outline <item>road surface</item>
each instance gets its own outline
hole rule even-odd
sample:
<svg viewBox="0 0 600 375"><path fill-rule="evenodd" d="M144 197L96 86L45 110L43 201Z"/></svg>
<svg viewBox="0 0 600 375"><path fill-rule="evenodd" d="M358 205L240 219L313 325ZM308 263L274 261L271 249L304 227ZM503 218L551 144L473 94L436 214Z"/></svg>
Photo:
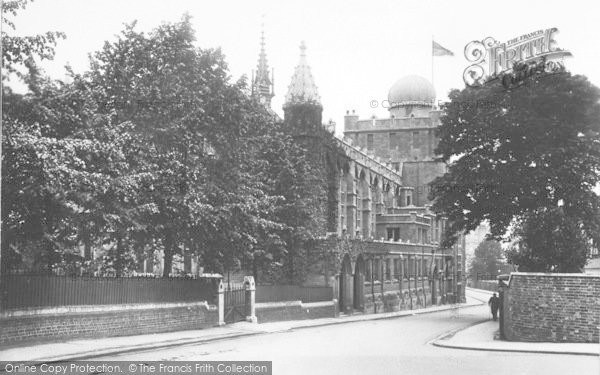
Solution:
<svg viewBox="0 0 600 375"><path fill-rule="evenodd" d="M273 362L273 374L361 374L459 374L464 375L511 374L576 375L600 374L600 361L599 357L570 355L496 352L454 349L435 347L429 343L446 332L489 318L487 305L467 308L461 308L458 313L447 311L399 318L342 324L251 336L241 338L118 355L93 359L98 360L172 361L268 360ZM482 294L480 298L490 298Z"/></svg>

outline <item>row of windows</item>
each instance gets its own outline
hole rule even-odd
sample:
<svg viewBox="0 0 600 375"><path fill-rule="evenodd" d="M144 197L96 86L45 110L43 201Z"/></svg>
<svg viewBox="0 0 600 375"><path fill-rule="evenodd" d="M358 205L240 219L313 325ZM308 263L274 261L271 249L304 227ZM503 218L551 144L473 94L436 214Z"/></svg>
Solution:
<svg viewBox="0 0 600 375"><path fill-rule="evenodd" d="M365 281L381 281L383 275L383 280L397 280L401 278L409 278L429 276L434 272L439 272L441 269L447 273L451 272L451 267L449 266L445 269L442 261L438 259L432 264L431 259L413 258L408 259L384 259L386 260L377 259L366 262L366 276Z"/></svg>
<svg viewBox="0 0 600 375"><path fill-rule="evenodd" d="M429 237L429 230L422 228L417 228L417 243L431 243L431 239ZM400 238L400 227L393 227L391 228L387 228L387 241L393 241L398 242Z"/></svg>

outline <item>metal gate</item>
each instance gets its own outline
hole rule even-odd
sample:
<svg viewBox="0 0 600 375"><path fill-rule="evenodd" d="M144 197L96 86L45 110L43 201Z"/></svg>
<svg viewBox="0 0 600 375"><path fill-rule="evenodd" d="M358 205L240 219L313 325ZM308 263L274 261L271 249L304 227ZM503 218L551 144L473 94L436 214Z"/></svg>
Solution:
<svg viewBox="0 0 600 375"><path fill-rule="evenodd" d="M246 305L246 289L244 284L228 284L225 289L224 294L224 319L225 323L233 323L245 320L247 308Z"/></svg>

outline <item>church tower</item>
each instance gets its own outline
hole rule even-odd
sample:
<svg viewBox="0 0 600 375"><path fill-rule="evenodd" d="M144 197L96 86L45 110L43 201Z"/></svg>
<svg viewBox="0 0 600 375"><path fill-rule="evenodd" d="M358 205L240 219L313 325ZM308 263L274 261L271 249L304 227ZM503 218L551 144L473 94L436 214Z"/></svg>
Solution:
<svg viewBox="0 0 600 375"><path fill-rule="evenodd" d="M306 47L303 41L300 47L300 58L295 70L285 98L285 102L283 106L284 114L284 123L292 134L299 136L309 137L321 134L322 122L322 111L323 109L311 71L306 58Z"/></svg>
<svg viewBox="0 0 600 375"><path fill-rule="evenodd" d="M261 41L260 43L261 47L259 55L258 63L256 72L253 71L252 84L252 95L258 97L259 101L265 105L269 110L271 107L271 101L274 96L274 71L269 72L268 64L265 49L264 27L261 33Z"/></svg>

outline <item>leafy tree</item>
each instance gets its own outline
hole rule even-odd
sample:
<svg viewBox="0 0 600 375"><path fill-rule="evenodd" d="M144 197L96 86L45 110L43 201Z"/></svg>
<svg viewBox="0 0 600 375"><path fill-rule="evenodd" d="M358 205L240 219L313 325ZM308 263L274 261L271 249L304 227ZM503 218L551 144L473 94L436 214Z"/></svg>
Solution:
<svg viewBox="0 0 600 375"><path fill-rule="evenodd" d="M5 99L13 104L4 114L3 141L3 183L2 188L3 248L7 253L19 248L37 247L32 254L39 266L49 267L61 261L64 249L77 246L82 242L88 247L94 242L111 240L110 233L119 233L130 230L135 223L136 191L144 176L131 173L130 167L132 144L136 142L127 132L128 124L112 124L106 116L97 116L95 104L77 84L65 85L43 81L36 82L37 90L24 96L8 94Z"/></svg>
<svg viewBox="0 0 600 375"><path fill-rule="evenodd" d="M72 84L47 79L24 51L39 53L38 59L50 58L57 35L21 41L21 47L7 48L4 58L19 73L18 63L28 71L21 76L28 84L30 92L22 96L6 90L3 99L5 105L3 135L2 235L3 266L53 270L77 275L84 268L94 268L104 274L117 276L130 273L148 248L164 250L164 277L171 273L173 257L183 253L199 254L207 271L224 273L245 266L282 280L301 282L308 262L310 244L323 233L327 177L322 158L316 162L257 101L250 97L245 78L231 84L224 57L219 50L196 48L189 17L184 16L181 22L163 25L149 33L135 31L135 24L128 25L115 42L108 42L91 59L91 70L80 76L71 72ZM91 259L92 248L109 248L97 261ZM3 43L17 43L17 39L3 39ZM79 256L79 246L84 246L84 257Z"/></svg>
<svg viewBox="0 0 600 375"><path fill-rule="evenodd" d="M469 268L469 273L472 278L489 277L494 275L498 275L499 271L504 272L509 271L509 267L504 258L504 252L500 243L500 242L492 240L483 240L477 247L474 252L474 257L471 262Z"/></svg>
<svg viewBox="0 0 600 375"><path fill-rule="evenodd" d="M444 244L449 245L455 242L458 232L474 230L484 219L490 223L491 237L501 239L510 227L535 222L538 214L545 220L543 212L551 212L560 205L563 217L586 241L588 247L600 242L600 200L593 190L600 180L600 102L600 90L583 77L563 72L550 75L543 74L532 77L519 87L509 90L504 89L499 82L488 84L481 88L468 88L452 91L439 130L440 142L436 151L448 165L448 173L433 181L431 197L435 199L433 209L449 218L449 224ZM558 254L564 241L558 241L546 250ZM529 239L536 236L524 236L527 246L532 249L538 245ZM567 238L573 234L563 233ZM547 238L554 236L549 232Z"/></svg>
<svg viewBox="0 0 600 375"><path fill-rule="evenodd" d="M13 73L22 78L26 75L20 68L27 67L29 70L36 69L35 60L53 59L55 53L54 49L59 39L65 39L65 34L61 32L49 32L32 36L14 36L5 31L7 29L14 31L15 27L13 19L20 11L26 8L28 0L4 0L1 5L4 26L2 32L2 57L3 69L2 82L9 76L5 73Z"/></svg>
<svg viewBox="0 0 600 375"><path fill-rule="evenodd" d="M79 256L78 245L83 242L89 260L92 243L111 242L111 233L124 233L135 227L136 191L144 175L132 174L130 164L136 158L131 154L137 141L128 134L129 123L113 123L109 117L100 115L91 89L78 77L71 72L73 83L67 84L45 78L35 64L35 60L52 58L56 38L65 36L58 33L48 33L42 36L28 37L10 37L3 34L3 60L9 72L16 72L28 84L29 92L23 95L13 93L9 86L3 85L2 222L2 269L18 267L33 270L72 269L71 264L82 264L86 260ZM13 13L26 5L24 1L3 2L3 13Z"/></svg>
<svg viewBox="0 0 600 375"><path fill-rule="evenodd" d="M589 240L576 222L566 215L561 207L548 209L543 208L525 218L515 230L516 244L506 253L509 262L518 266L518 270L522 272L558 272L563 273L576 272L582 272L587 260L589 245Z"/></svg>
<svg viewBox="0 0 600 375"><path fill-rule="evenodd" d="M146 145L139 150L145 163L139 167L153 177L144 195L157 208L143 220L155 236L160 239L164 250L164 275L169 275L173 255L181 252L184 247L202 255L212 270L222 272L238 268L245 250L252 247L256 240L253 235L257 226L270 225L268 215L272 209L273 197L267 196L259 173L253 168L254 158L252 142L257 137L248 131L259 124L270 122L264 110L260 111L245 91L245 81L230 84L224 57L219 50L204 50L194 47L194 33L187 15L179 23L162 25L148 34L135 30L135 24L128 25L116 42L106 44L92 59L92 71L87 75L91 85L98 88L99 96L95 99L104 105L103 113L110 114L115 121L129 121L134 125L133 134Z"/></svg>

